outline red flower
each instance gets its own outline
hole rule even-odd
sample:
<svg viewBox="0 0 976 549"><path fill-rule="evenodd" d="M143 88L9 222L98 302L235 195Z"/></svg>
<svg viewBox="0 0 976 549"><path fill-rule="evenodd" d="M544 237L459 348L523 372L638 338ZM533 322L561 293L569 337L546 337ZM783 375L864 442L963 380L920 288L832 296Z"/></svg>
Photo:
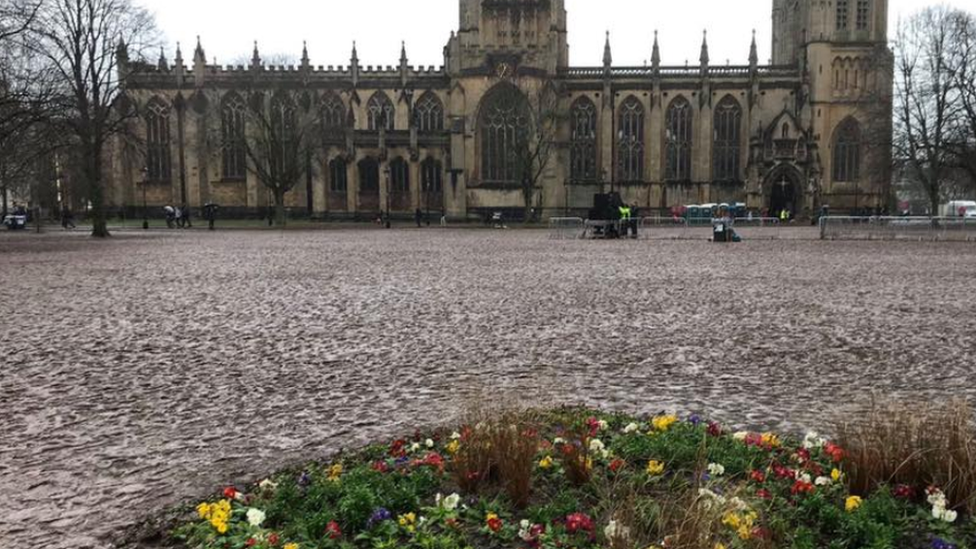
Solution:
<svg viewBox="0 0 976 549"><path fill-rule="evenodd" d="M773 467L774 473L778 478L783 479L795 479L796 475L795 471L778 464L774 464Z"/></svg>
<svg viewBox="0 0 976 549"><path fill-rule="evenodd" d="M581 513L574 513L566 517L566 526L567 530L571 535L581 531L592 533L594 529L594 525L592 519L585 514Z"/></svg>
<svg viewBox="0 0 976 549"><path fill-rule="evenodd" d="M761 447L763 443L762 442L762 435L757 433L751 433L746 436L745 440L745 444L750 446L754 446Z"/></svg>
<svg viewBox="0 0 976 549"><path fill-rule="evenodd" d="M797 449L797 455L801 463L806 463L811 459L811 455L809 450L804 448Z"/></svg>
<svg viewBox="0 0 976 549"><path fill-rule="evenodd" d="M763 540L771 538L771 532L765 528L759 527L755 527L752 531L752 537L756 539L763 539Z"/></svg>
<svg viewBox="0 0 976 549"><path fill-rule="evenodd" d="M612 461L609 466L610 470L615 473L624 467L626 463L623 459L617 458Z"/></svg>
<svg viewBox="0 0 976 549"><path fill-rule="evenodd" d="M807 494L813 494L815 490L814 484L810 483L799 480L796 481L791 489L791 493L794 495Z"/></svg>
<svg viewBox="0 0 976 549"><path fill-rule="evenodd" d="M487 523L489 530L495 533L499 532L503 527L503 521L499 518L495 517L488 520Z"/></svg>
<svg viewBox="0 0 976 549"><path fill-rule="evenodd" d="M772 495L768 490L764 489L761 489L757 491L757 497L767 500L771 500L773 496Z"/></svg>
<svg viewBox="0 0 976 549"><path fill-rule="evenodd" d="M600 423L598 419L594 417L592 417L587 420L587 425L589 429L589 433L590 437L595 437L600 429Z"/></svg>
<svg viewBox="0 0 976 549"><path fill-rule="evenodd" d="M341 529L339 525L336 521L330 521L327 526L325 530L325 535L331 539L335 540L339 539L342 535Z"/></svg>
<svg viewBox="0 0 976 549"><path fill-rule="evenodd" d="M391 444L390 455L394 457L401 457L406 454L405 449L406 443L403 439L398 439Z"/></svg>
<svg viewBox="0 0 976 549"><path fill-rule="evenodd" d="M766 475L761 471L755 470L751 472L750 476L752 480L758 483L764 483L766 479Z"/></svg>
<svg viewBox="0 0 976 549"><path fill-rule="evenodd" d="M432 467L438 469L439 471L443 471L445 464L444 458L437 453L429 453L419 464Z"/></svg>
<svg viewBox="0 0 976 549"><path fill-rule="evenodd" d="M389 465L384 461L380 460L373 463L372 469L380 473L385 473L389 471Z"/></svg>
<svg viewBox="0 0 976 549"><path fill-rule="evenodd" d="M911 486L905 485L898 485L894 491L894 496L899 499L903 499L908 500L913 499L915 495L915 490Z"/></svg>
<svg viewBox="0 0 976 549"><path fill-rule="evenodd" d="M258 543L256 539L252 537L245 542L245 547L253 547Z"/></svg>
<svg viewBox="0 0 976 549"><path fill-rule="evenodd" d="M273 547L278 545L279 541L279 536L275 533L271 533L268 538L268 541L269 545Z"/></svg>
<svg viewBox="0 0 976 549"><path fill-rule="evenodd" d="M721 426L715 422L710 422L707 428L707 432L710 436L717 437L721 436L722 432Z"/></svg>
<svg viewBox="0 0 976 549"><path fill-rule="evenodd" d="M827 443L825 447L825 451L832 459L835 463L839 463L844 459L845 453L843 449L833 443Z"/></svg>
<svg viewBox="0 0 976 549"><path fill-rule="evenodd" d="M238 492L235 488L231 487L226 487L223 492L223 496L228 499L234 499L238 496Z"/></svg>

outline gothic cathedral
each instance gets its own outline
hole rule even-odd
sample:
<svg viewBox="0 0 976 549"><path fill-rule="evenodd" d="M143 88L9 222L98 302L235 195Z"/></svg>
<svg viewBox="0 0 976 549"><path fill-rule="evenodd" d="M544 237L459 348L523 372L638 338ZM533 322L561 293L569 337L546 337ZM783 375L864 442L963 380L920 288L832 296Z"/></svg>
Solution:
<svg viewBox="0 0 976 549"><path fill-rule="evenodd" d="M824 204L839 212L886 205L890 186L892 59L887 44L887 0L773 0L773 63L760 65L754 36L747 66L712 65L705 36L698 66L662 66L657 36L648 36L652 63L642 67L614 66L609 34L601 67L570 66L565 0L459 0L459 26L445 46L442 67L412 67L404 47L397 67L361 66L354 44L348 66L312 66L306 50L298 66L265 65L256 46L248 66L209 65L199 41L189 67L178 48L174 65L162 56L157 64L130 62L125 44L119 44L119 68L138 139L120 139L113 149L109 198L120 208L184 203L196 208L210 201L245 216L267 207L273 198L254 170L247 149L248 109L266 109L285 122L295 117L314 118L319 137L299 181L284 199L294 212L318 218L366 218L387 207L401 215L419 208L457 219L476 218L497 210L521 211L528 199L507 148L518 133L533 126L543 91L551 92L556 114L548 161L531 190L533 205L542 216L585 215L596 193L613 189L645 211L667 215L675 206L740 201L755 211L811 213Z"/></svg>

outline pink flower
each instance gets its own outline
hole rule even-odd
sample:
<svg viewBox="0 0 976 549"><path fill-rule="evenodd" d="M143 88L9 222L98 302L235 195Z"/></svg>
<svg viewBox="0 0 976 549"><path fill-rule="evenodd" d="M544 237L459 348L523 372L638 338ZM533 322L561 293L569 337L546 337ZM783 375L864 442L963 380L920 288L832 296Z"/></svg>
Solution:
<svg viewBox="0 0 976 549"><path fill-rule="evenodd" d="M594 525L592 519L584 513L574 513L566 517L566 526L567 530L570 534L574 534L580 531L584 531L590 533L592 533L594 529Z"/></svg>

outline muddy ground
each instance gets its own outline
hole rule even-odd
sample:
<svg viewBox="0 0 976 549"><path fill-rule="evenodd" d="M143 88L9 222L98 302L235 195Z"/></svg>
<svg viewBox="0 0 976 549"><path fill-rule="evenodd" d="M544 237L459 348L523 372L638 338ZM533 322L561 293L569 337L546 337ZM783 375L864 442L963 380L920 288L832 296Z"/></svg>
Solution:
<svg viewBox="0 0 976 549"><path fill-rule="evenodd" d="M79 235L0 235L0 348L4 357L0 373L0 547L106 547L108 535L158 509L289 464L449 417L473 399L487 398L534 404L580 403L638 412L697 412L738 425L798 430L823 424L822 414L864 400L874 391L937 399L958 395L974 397L976 244L819 242L813 230L786 230L781 235L811 240L759 240L775 233L756 232L752 240L732 248L695 240L619 242L549 241L543 231L344 231L315 232L129 233L98 243Z"/></svg>

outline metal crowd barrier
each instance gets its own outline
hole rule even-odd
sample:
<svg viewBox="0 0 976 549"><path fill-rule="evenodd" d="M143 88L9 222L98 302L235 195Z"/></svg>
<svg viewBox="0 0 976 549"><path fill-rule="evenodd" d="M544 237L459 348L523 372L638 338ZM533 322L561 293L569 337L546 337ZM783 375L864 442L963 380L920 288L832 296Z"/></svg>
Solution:
<svg viewBox="0 0 976 549"><path fill-rule="evenodd" d="M866 217L844 216L827 216L820 219L821 240L904 240L927 241L976 241L976 218L944 217Z"/></svg>
<svg viewBox="0 0 976 549"><path fill-rule="evenodd" d="M582 218L574 217L549 218L549 238L553 240L566 240L579 239L584 237L586 228L586 223Z"/></svg>

